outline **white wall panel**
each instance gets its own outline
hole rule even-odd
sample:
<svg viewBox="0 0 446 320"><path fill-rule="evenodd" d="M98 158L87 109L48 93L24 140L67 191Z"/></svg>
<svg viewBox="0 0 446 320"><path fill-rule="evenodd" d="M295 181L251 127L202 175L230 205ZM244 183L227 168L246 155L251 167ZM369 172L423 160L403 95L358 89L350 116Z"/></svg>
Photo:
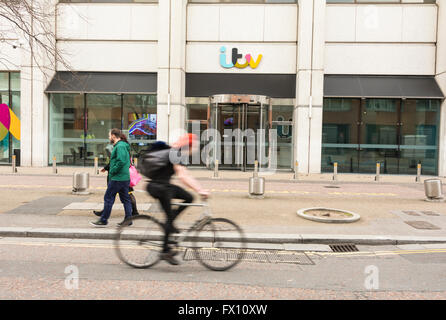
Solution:
<svg viewBox="0 0 446 320"><path fill-rule="evenodd" d="M228 43L224 44L220 43L191 43L186 46L186 72L205 72L213 73L217 72L226 73L296 73L296 45L290 44L266 44L262 43L254 44L242 44L238 43L234 44ZM226 47L227 61L230 61L231 52L234 47L239 48L238 52L243 55L250 54L257 60L259 53L263 55L261 62L255 70L248 66L244 69L232 68L224 68L220 66L219 58L221 45Z"/></svg>
<svg viewBox="0 0 446 320"><path fill-rule="evenodd" d="M264 10L264 6L240 5L236 6L220 6L220 41L263 41Z"/></svg>
<svg viewBox="0 0 446 320"><path fill-rule="evenodd" d="M11 40L13 41L0 42L0 70L20 70L21 66L22 59L22 55L23 51L19 48L14 49L12 45L16 40Z"/></svg>
<svg viewBox="0 0 446 320"><path fill-rule="evenodd" d="M264 30L264 41L288 41L293 42L297 41L297 20L298 10L296 5L283 5L279 6L264 6L265 13Z"/></svg>
<svg viewBox="0 0 446 320"><path fill-rule="evenodd" d="M377 74L420 75L432 75L435 71L435 45L425 44L327 44L325 52L325 72L328 74Z"/></svg>
<svg viewBox="0 0 446 320"><path fill-rule="evenodd" d="M436 32L437 10L435 5L420 4L420 5L412 4L408 5L327 5L326 10L326 25L325 29L327 42L429 42L431 43L436 42Z"/></svg>
<svg viewBox="0 0 446 320"><path fill-rule="evenodd" d="M218 41L219 39L220 6L216 5L200 6L192 5L187 6L187 37L188 41Z"/></svg>
<svg viewBox="0 0 446 320"><path fill-rule="evenodd" d="M124 4L78 4L74 5L64 4L59 4L58 9L59 14L57 21L58 28L57 35L59 39L68 39L85 40L89 39L98 40L158 40L158 5Z"/></svg>
<svg viewBox="0 0 446 320"><path fill-rule="evenodd" d="M403 10L402 6L388 6L366 5L364 6L357 6L356 27L356 41L363 42L397 42L402 40L402 14Z"/></svg>
<svg viewBox="0 0 446 320"><path fill-rule="evenodd" d="M258 42L262 41L275 42L285 41L288 42L297 42L297 23L298 7L295 5L227 5L199 5L189 4L187 8L187 41L243 41Z"/></svg>
<svg viewBox="0 0 446 320"><path fill-rule="evenodd" d="M74 70L91 71L112 71L145 72L156 72L158 68L158 49L156 43L136 42L113 42L103 41L99 42L93 41L58 41L58 48ZM64 70L63 65L58 65L59 70Z"/></svg>
<svg viewBox="0 0 446 320"><path fill-rule="evenodd" d="M435 6L417 5L409 5L403 7L403 27L402 42L436 42L437 14L437 9Z"/></svg>
<svg viewBox="0 0 446 320"><path fill-rule="evenodd" d="M326 10L325 32L326 36L326 41L329 42L339 41L354 42L356 39L356 6L337 6L327 5Z"/></svg>

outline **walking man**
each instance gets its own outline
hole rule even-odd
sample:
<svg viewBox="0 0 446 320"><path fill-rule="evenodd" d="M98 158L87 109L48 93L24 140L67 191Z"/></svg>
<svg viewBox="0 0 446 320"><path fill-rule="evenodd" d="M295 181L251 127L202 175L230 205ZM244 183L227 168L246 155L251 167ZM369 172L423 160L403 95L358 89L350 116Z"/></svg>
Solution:
<svg viewBox="0 0 446 320"><path fill-rule="evenodd" d="M112 208L117 194L119 194L120 200L123 203L125 212L125 219L132 217L132 206L129 194L130 175L129 171L130 163L130 148L129 144L121 140L121 131L118 129L112 129L109 133L110 142L114 145L110 160L109 179L108 187L104 196L104 208L101 216L99 220L95 222L89 222L95 227L105 227L108 223ZM122 222L117 225L123 224Z"/></svg>

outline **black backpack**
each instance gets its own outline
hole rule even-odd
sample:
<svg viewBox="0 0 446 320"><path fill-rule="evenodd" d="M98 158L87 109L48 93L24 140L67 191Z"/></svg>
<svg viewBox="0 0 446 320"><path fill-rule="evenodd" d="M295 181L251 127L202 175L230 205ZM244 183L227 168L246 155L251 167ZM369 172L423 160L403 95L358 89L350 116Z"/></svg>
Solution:
<svg viewBox="0 0 446 320"><path fill-rule="evenodd" d="M137 169L141 174L150 179L153 179L154 174L161 170L169 165L170 160L169 156L170 152L170 149L162 149L160 150L151 150L141 153L138 162Z"/></svg>

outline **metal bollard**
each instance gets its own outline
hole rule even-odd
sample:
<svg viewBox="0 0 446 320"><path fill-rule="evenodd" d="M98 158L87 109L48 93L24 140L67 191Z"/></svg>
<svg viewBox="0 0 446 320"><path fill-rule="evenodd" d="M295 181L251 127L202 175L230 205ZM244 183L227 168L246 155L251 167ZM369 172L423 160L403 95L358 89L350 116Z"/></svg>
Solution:
<svg viewBox="0 0 446 320"><path fill-rule="evenodd" d="M219 171L218 173L219 167L219 162L220 161L216 160L215 161L214 173L213 178L219 178Z"/></svg>
<svg viewBox="0 0 446 320"><path fill-rule="evenodd" d="M57 156L53 155L52 162L53 174L57 174L57 168L56 157Z"/></svg>
<svg viewBox="0 0 446 320"><path fill-rule="evenodd" d="M12 171L13 173L17 173L16 162L16 155L13 155L12 158Z"/></svg>
<svg viewBox="0 0 446 320"><path fill-rule="evenodd" d="M336 162L334 162L334 169L333 176L333 180L336 181L338 180L337 177L338 163Z"/></svg>
<svg viewBox="0 0 446 320"><path fill-rule="evenodd" d="M87 195L91 193L88 191L89 187L89 173L87 172L77 172L73 173L73 185L72 194L79 195Z"/></svg>
<svg viewBox="0 0 446 320"><path fill-rule="evenodd" d="M99 174L98 163L98 157L95 157L94 160L94 172L97 176Z"/></svg>
<svg viewBox="0 0 446 320"><path fill-rule="evenodd" d="M294 172L294 180L298 180L298 161L295 161Z"/></svg>
<svg viewBox="0 0 446 320"><path fill-rule="evenodd" d="M254 176L249 179L249 197L252 198L264 198L265 181L265 177L258 177L258 161L256 160L254 164L254 171L253 175Z"/></svg>
<svg viewBox="0 0 446 320"><path fill-rule="evenodd" d="M416 182L421 182L421 163L418 163L417 166L417 171Z"/></svg>
<svg viewBox="0 0 446 320"><path fill-rule="evenodd" d="M379 182L380 178L380 164L378 161L376 164L376 170L375 181Z"/></svg>

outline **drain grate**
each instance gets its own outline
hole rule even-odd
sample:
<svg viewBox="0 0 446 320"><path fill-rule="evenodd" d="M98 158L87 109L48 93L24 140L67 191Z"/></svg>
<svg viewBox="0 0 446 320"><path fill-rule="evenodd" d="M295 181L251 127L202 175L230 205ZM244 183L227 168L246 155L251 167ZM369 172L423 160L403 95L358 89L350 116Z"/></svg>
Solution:
<svg viewBox="0 0 446 320"><path fill-rule="evenodd" d="M261 263L286 263L304 265L314 265L314 262L303 252L280 251L272 250L247 250L243 256L243 261ZM198 250L200 255L203 259L213 261L234 261L241 251L240 249L228 249L202 248ZM185 253L183 259L186 261L197 260L195 253L193 249L188 248Z"/></svg>
<svg viewBox="0 0 446 320"><path fill-rule="evenodd" d="M339 186L329 185L328 186L324 186L324 188L341 188Z"/></svg>
<svg viewBox="0 0 446 320"><path fill-rule="evenodd" d="M337 244L333 245L329 245L333 252L357 252L359 251L355 244Z"/></svg>

